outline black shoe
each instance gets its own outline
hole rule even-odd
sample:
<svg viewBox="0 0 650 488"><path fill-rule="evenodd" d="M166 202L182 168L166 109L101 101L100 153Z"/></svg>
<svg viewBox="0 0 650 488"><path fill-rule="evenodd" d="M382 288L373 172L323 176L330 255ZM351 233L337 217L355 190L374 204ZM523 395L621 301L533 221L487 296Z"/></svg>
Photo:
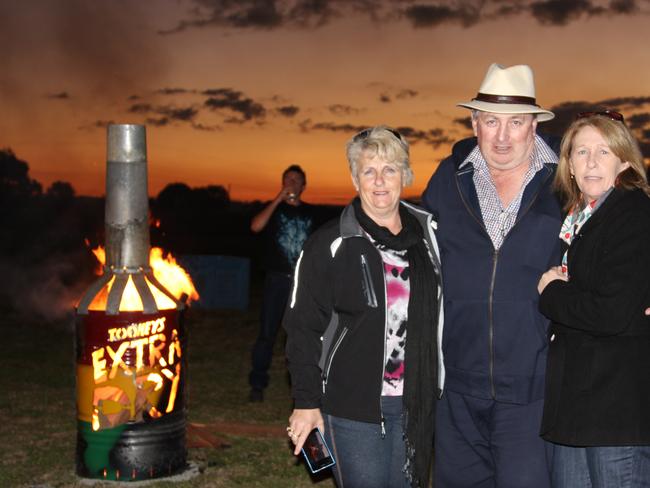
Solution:
<svg viewBox="0 0 650 488"><path fill-rule="evenodd" d="M263 402L264 398L264 395L263 390L254 388L250 390L249 397L249 402L254 403L259 403Z"/></svg>

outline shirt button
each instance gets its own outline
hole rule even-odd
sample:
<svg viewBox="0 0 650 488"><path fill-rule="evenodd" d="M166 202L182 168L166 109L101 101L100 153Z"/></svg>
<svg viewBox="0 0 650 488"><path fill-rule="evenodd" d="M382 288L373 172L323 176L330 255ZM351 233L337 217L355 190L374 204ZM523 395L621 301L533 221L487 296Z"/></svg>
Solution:
<svg viewBox="0 0 650 488"><path fill-rule="evenodd" d="M550 342L553 342L555 339L555 334L552 334L550 338Z"/></svg>

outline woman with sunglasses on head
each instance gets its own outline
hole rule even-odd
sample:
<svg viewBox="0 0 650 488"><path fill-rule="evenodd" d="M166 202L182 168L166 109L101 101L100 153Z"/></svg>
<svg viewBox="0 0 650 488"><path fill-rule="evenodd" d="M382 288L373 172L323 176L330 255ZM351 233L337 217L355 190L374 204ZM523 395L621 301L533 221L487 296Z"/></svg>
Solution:
<svg viewBox="0 0 650 488"><path fill-rule="evenodd" d="M291 377L294 406L287 430L298 454L309 432L316 427L322 430L336 461L334 475L340 488L390 488L427 487L432 454L435 400L443 373L439 351L442 324L440 266L432 218L426 211L400 200L403 187L412 182L408 142L396 131L384 126L377 126L360 132L347 143L347 156L353 184L359 195L343 210L340 218L320 228L306 243L295 271L293 292L283 322L288 334L286 350Z"/></svg>
<svg viewBox="0 0 650 488"><path fill-rule="evenodd" d="M544 409L541 433L543 438L556 444L553 462L553 486L560 488L589 487L650 487L650 319L642 313L650 298L650 193L643 159L636 141L617 112L592 112L579 115L563 137L555 187L566 197L567 215L560 236L567 246L562 265L546 271L539 282L540 310L551 320Z"/></svg>

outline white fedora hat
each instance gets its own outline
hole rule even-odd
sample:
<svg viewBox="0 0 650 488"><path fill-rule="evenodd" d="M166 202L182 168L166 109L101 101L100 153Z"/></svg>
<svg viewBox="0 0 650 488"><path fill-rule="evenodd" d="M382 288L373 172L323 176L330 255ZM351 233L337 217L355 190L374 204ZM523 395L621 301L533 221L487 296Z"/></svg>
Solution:
<svg viewBox="0 0 650 488"><path fill-rule="evenodd" d="M543 109L536 103L533 70L527 65L519 65L507 67L494 63L491 64L476 96L471 101L457 104L457 106L483 111L502 114L536 114L537 120L541 122L550 120L554 118L553 112Z"/></svg>

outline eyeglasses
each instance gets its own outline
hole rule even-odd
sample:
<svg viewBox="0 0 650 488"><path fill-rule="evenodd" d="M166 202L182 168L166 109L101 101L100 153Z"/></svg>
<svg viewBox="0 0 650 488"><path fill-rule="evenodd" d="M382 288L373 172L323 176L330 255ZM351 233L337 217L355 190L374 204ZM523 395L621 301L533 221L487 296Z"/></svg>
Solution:
<svg viewBox="0 0 650 488"><path fill-rule="evenodd" d="M353 137L353 141L356 142L365 139L369 136L373 129L374 128L368 128L363 130L358 133ZM395 130L388 127L382 127L389 132L394 136L401 142L403 140L399 132Z"/></svg>
<svg viewBox="0 0 650 488"><path fill-rule="evenodd" d="M620 113L616 111L606 110L604 111L591 111L581 112L576 115L576 120L589 117L596 116L603 116L615 121L620 121L618 122L624 123L624 116Z"/></svg>

